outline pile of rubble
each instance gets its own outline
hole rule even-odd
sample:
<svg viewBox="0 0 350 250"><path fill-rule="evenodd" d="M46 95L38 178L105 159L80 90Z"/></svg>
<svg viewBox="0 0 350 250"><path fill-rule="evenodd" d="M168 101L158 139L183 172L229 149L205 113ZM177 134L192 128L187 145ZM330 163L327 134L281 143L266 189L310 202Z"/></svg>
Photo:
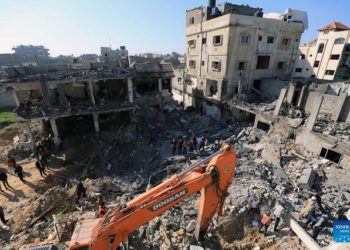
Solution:
<svg viewBox="0 0 350 250"><path fill-rule="evenodd" d="M325 135L331 135L345 141L350 141L350 125L344 122L336 122L332 121L330 116L325 114L319 114L315 126L314 130Z"/></svg>
<svg viewBox="0 0 350 250"><path fill-rule="evenodd" d="M190 113L183 112L176 107L169 105L162 114L156 110L140 108L133 118L132 125L117 132L101 134L96 141L95 153L90 153L83 165L87 177L84 181L88 196L76 207L74 197L76 178L68 179L65 187L54 187L42 195L20 203L16 208L6 210L7 215L13 213L12 220L16 222L11 228L14 234L2 234L0 244L7 244L10 248L17 248L20 244L54 238L53 214L62 213L77 220L89 214L94 216L96 196L102 195L109 209L125 204L131 199L177 172L181 171L189 162L198 160L208 155L225 142L234 145L238 158L236 173L224 206L225 218L214 218L203 241L194 245L191 235L195 232L199 193L194 195L143 226L132 235L130 243L136 249L261 249L275 246L282 249L303 249L295 236L291 236L287 218L279 232L272 232L272 225L266 238L257 232L259 218L258 214L252 214L247 197L249 186L254 185L259 188L260 196L259 206L261 211L273 209L277 201L284 206L287 217L296 215L310 196L310 189L322 189L322 204L329 213L332 219L336 218L337 210L350 205L350 185L343 168L338 164L314 156L299 146L295 145L293 141L273 132L268 133L249 127L243 128L231 119L224 122ZM208 140L204 151L172 156L170 149L170 140L174 137L189 138L194 132L199 137L204 136ZM331 241L332 227L320 234L318 242L322 245L328 245ZM14 211L24 211L15 215Z"/></svg>

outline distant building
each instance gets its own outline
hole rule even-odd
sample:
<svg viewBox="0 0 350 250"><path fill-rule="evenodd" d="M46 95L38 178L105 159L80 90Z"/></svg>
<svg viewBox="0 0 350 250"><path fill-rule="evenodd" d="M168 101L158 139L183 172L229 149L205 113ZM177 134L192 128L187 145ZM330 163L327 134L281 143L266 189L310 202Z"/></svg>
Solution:
<svg viewBox="0 0 350 250"><path fill-rule="evenodd" d="M141 53L140 52L139 57L150 58L159 58L163 57L163 55L158 53Z"/></svg>
<svg viewBox="0 0 350 250"><path fill-rule="evenodd" d="M318 38L299 47L299 55L297 63L296 63L293 75L294 77L313 78L328 80L339 80L350 79L350 28L347 26L339 22L333 22L318 30L319 32Z"/></svg>
<svg viewBox="0 0 350 250"><path fill-rule="evenodd" d="M15 52L12 54L8 53L4 54L0 54L0 68L8 67L13 66L33 66L50 63L49 50L43 46L39 45L38 46L34 45L20 45L11 49Z"/></svg>
<svg viewBox="0 0 350 250"><path fill-rule="evenodd" d="M49 49L48 49L41 45L20 45L11 49L14 50L14 53L21 56L31 58L31 57L36 58L41 58L48 59L50 54L49 53Z"/></svg>
<svg viewBox="0 0 350 250"><path fill-rule="evenodd" d="M128 66L124 64L127 63L128 59L128 50L126 50L125 46L120 46L120 49L116 49L114 50L109 47L101 47L101 61L107 63L117 63L119 67Z"/></svg>
<svg viewBox="0 0 350 250"><path fill-rule="evenodd" d="M84 54L80 56L79 57L79 61L82 62L98 62L99 60L99 56L96 54Z"/></svg>
<svg viewBox="0 0 350 250"><path fill-rule="evenodd" d="M191 91L184 94L186 100L190 100L185 106L193 106L207 114L219 118L221 114L221 104L231 99L235 94L247 93L260 90L263 81L273 78L286 78L291 77L296 59L301 35L308 26L306 12L288 9L283 15L263 17L263 12L261 8L254 8L244 5L226 3L216 6L216 0L210 0L207 7L199 7L186 12L186 41L187 45L186 62L186 84L191 86Z"/></svg>

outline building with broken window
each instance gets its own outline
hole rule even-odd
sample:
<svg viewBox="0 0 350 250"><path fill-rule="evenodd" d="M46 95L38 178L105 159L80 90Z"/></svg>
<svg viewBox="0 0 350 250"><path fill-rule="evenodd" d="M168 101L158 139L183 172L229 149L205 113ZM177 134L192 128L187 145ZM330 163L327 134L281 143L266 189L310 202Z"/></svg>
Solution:
<svg viewBox="0 0 350 250"><path fill-rule="evenodd" d="M299 56L293 73L294 77L310 78L314 78L326 80L342 80L350 78L350 28L347 26L339 22L333 22L318 30L319 32L318 38L314 41L308 42L299 48Z"/></svg>
<svg viewBox="0 0 350 250"><path fill-rule="evenodd" d="M219 104L231 99L236 94L249 93L253 90L258 91L262 82L272 78L283 79L291 77L297 55L297 51L301 35L307 26L307 13L288 9L284 15L269 15L264 17L262 9L228 3L216 6L216 1L209 1L208 7L199 7L186 12L186 40L187 46L186 83L192 89L190 93L186 93L189 97L190 102L184 106L192 105L206 113L213 116L220 116L220 109Z"/></svg>

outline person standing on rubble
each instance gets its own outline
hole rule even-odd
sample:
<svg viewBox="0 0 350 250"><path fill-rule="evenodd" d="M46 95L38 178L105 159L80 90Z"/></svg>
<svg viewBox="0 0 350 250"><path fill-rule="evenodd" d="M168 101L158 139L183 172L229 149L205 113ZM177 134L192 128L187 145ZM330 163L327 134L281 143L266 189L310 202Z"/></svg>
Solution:
<svg viewBox="0 0 350 250"><path fill-rule="evenodd" d="M187 152L187 146L185 142L183 144L182 153L184 156Z"/></svg>
<svg viewBox="0 0 350 250"><path fill-rule="evenodd" d="M194 150L197 150L197 139L195 135L194 134L193 132L191 140L193 141L193 144Z"/></svg>
<svg viewBox="0 0 350 250"><path fill-rule="evenodd" d="M8 220L5 219L5 217L2 206L0 206L0 218L3 224L6 225L7 225Z"/></svg>
<svg viewBox="0 0 350 250"><path fill-rule="evenodd" d="M96 202L96 214L99 210L100 205L104 202L102 195L98 195Z"/></svg>
<svg viewBox="0 0 350 250"><path fill-rule="evenodd" d="M176 147L177 143L175 137L173 137L171 141L171 146L172 154L175 155L176 151Z"/></svg>
<svg viewBox="0 0 350 250"><path fill-rule="evenodd" d="M105 207L105 203L103 200L99 206L99 211L98 209L99 213L99 218L101 218L106 214L107 210L106 205Z"/></svg>
<svg viewBox="0 0 350 250"><path fill-rule="evenodd" d="M48 159L51 155L51 154L49 150L48 146L44 145L43 149L41 153L41 159L45 165L46 167L48 163Z"/></svg>
<svg viewBox="0 0 350 250"><path fill-rule="evenodd" d="M0 174L0 182L1 180L3 184L6 189L10 189L11 187L8 182L8 178L7 174L3 171L1 171Z"/></svg>
<svg viewBox="0 0 350 250"><path fill-rule="evenodd" d="M314 196L316 198L316 202L320 211L323 213L325 213L325 211L322 205L322 201L320 193L321 192L313 191L312 196Z"/></svg>
<svg viewBox="0 0 350 250"><path fill-rule="evenodd" d="M322 230L325 226L326 223L328 219L328 215L327 214L323 214L313 227L312 236L313 239L316 240L318 236L318 235Z"/></svg>
<svg viewBox="0 0 350 250"><path fill-rule="evenodd" d="M79 200L81 197L82 195L85 199L86 195L86 190L82 182L82 178L81 177L77 185L76 190L77 197L76 204L80 203L79 202Z"/></svg>
<svg viewBox="0 0 350 250"><path fill-rule="evenodd" d="M188 144L189 152L192 153L193 153L194 148L194 144L193 137L189 140Z"/></svg>
<svg viewBox="0 0 350 250"><path fill-rule="evenodd" d="M261 227L260 225L259 232L263 231L264 236L266 236L268 228L272 222L272 217L271 219L270 213L269 211L265 211L262 215L261 218L260 223L261 221Z"/></svg>
<svg viewBox="0 0 350 250"><path fill-rule="evenodd" d="M259 204L260 200L260 193L258 188L253 184L248 188L248 200L250 204L251 208L256 209L258 209Z"/></svg>
<svg viewBox="0 0 350 250"><path fill-rule="evenodd" d="M278 201L277 200L276 205L274 208L273 213L275 217L274 233L275 231L276 233L279 224L281 220L284 209L284 207L280 204L282 203Z"/></svg>
<svg viewBox="0 0 350 250"><path fill-rule="evenodd" d="M316 223L318 221L318 217L317 215L319 211L318 204L314 201L316 201L316 197L314 195L312 198L314 202L314 203L311 208L308 218L305 224L305 227L309 227L308 226L311 222L311 227L313 227Z"/></svg>
<svg viewBox="0 0 350 250"><path fill-rule="evenodd" d="M44 179L46 174L45 171L45 164L41 158L37 160L35 164L37 169L39 170L40 174Z"/></svg>
<svg viewBox="0 0 350 250"><path fill-rule="evenodd" d="M205 140L206 142L205 136L202 136L201 141L200 139L200 144L199 151L204 151L205 149Z"/></svg>
<svg viewBox="0 0 350 250"><path fill-rule="evenodd" d="M21 181L24 182L23 167L18 164L16 164L15 167L15 172Z"/></svg>
<svg viewBox="0 0 350 250"><path fill-rule="evenodd" d="M182 154L183 150L183 147L184 141L181 135L178 140L178 154Z"/></svg>
<svg viewBox="0 0 350 250"><path fill-rule="evenodd" d="M9 155L7 161L7 165L9 169L10 172L14 172L15 168L16 162L15 158Z"/></svg>
<svg viewBox="0 0 350 250"><path fill-rule="evenodd" d="M316 197L312 196L312 197L308 199L304 206L304 207L299 214L299 218L308 218L310 214L312 207L315 203L316 199Z"/></svg>

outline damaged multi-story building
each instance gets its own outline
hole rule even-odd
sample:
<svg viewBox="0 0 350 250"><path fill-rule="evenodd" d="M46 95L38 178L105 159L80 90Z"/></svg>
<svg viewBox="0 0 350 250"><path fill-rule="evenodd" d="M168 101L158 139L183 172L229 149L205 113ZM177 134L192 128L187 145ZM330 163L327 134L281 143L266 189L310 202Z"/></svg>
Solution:
<svg viewBox="0 0 350 250"><path fill-rule="evenodd" d="M0 54L0 68L2 68L14 66L33 66L37 65L46 64L50 62L49 51L50 50L41 45L20 45L18 46L14 47L11 49L15 52L13 53L8 53Z"/></svg>
<svg viewBox="0 0 350 250"><path fill-rule="evenodd" d="M249 93L253 91L259 92L266 84L278 84L280 80L290 79L297 57L300 37L308 25L306 12L288 9L283 15L263 15L262 9L228 3L216 5L216 0L210 0L207 7L199 7L186 12L186 65L184 87L177 76L174 78L173 93L176 99L182 98L185 107L193 106L211 116L220 117L221 109L220 105L230 99L236 94Z"/></svg>
<svg viewBox="0 0 350 250"><path fill-rule="evenodd" d="M350 28L347 26L339 22L333 22L319 29L319 34L317 39L306 43L298 49L300 50L297 63L296 63L293 75L294 77L309 78L313 78L332 81L335 80L345 80L350 79Z"/></svg>
<svg viewBox="0 0 350 250"><path fill-rule="evenodd" d="M101 61L107 63L116 63L118 67L127 67L128 57L128 51L125 46L120 46L120 49L116 49L114 50L110 47L102 47L100 48L101 56Z"/></svg>
<svg viewBox="0 0 350 250"><path fill-rule="evenodd" d="M170 97L170 80L173 75L173 70L171 64L134 63L132 67L122 68L116 66L112 63L85 63L84 62L61 65L48 65L32 67L11 67L4 69L6 79L1 81L1 87L12 93L17 105L15 111L18 121L25 125L30 134L30 121L40 121L43 128L54 135L55 139L79 133L85 133L98 132L102 129L107 129L111 126L117 126L128 122L137 104L141 106L146 105L162 109L163 101ZM36 141L32 137L32 142Z"/></svg>

